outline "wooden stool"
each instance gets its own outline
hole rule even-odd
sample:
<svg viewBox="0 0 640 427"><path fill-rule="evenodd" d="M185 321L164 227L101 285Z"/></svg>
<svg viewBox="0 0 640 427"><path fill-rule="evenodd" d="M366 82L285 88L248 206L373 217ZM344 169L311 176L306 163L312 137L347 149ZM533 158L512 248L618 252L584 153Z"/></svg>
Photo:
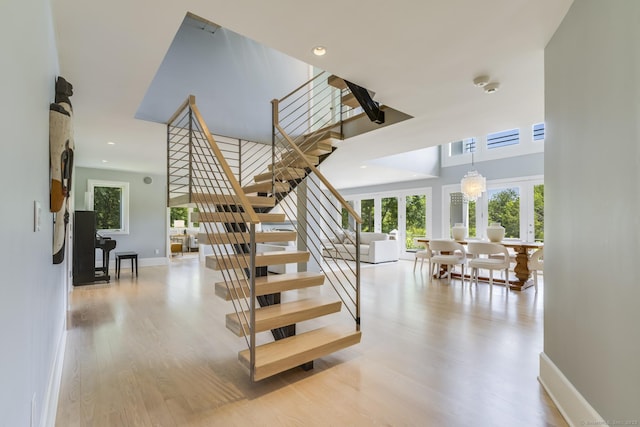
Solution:
<svg viewBox="0 0 640 427"><path fill-rule="evenodd" d="M126 259L130 259L131 261L132 276L134 271L134 262L135 264L135 272L136 278L138 275L138 254L135 252L129 251L127 252L115 252L116 260L116 275L118 279L120 275L121 260Z"/></svg>

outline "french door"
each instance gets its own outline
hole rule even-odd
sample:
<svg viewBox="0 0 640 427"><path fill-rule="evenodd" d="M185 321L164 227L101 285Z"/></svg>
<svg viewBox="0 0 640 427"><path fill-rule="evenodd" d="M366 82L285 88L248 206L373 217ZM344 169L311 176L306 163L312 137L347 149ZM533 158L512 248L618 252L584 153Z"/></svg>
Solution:
<svg viewBox="0 0 640 427"><path fill-rule="evenodd" d="M463 221L469 230L469 237L486 238L486 227L492 223L499 222L505 229L505 238L511 238L526 241L544 241L544 186L542 177L533 177L517 180L497 180L487 182L487 191L475 202L464 202ZM443 192L443 236L449 238L452 218L451 210L460 186L448 186Z"/></svg>
<svg viewBox="0 0 640 427"><path fill-rule="evenodd" d="M411 258L413 254L419 247L415 245L414 238L431 236L431 188L418 190L411 190L389 194L385 193L370 195L351 196L349 202L360 214L363 220L361 231L375 231L389 234L398 241L399 256L403 258ZM343 220L343 226L348 225Z"/></svg>

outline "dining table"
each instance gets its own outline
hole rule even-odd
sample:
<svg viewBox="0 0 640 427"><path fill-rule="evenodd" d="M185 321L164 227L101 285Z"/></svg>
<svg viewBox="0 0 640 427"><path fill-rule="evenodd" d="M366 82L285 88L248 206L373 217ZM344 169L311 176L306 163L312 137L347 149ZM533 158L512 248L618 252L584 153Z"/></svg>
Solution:
<svg viewBox="0 0 640 427"><path fill-rule="evenodd" d="M510 289L520 291L534 285L531 275L531 272L528 267L528 263L531 253L545 245L541 242L528 242L512 239L506 239L497 243L514 250L515 254L515 260L516 264L514 268L515 279L508 278L508 281ZM454 240L465 246L468 242L480 241L484 241L488 242L488 240L474 239L467 239L463 240ZM428 245L429 241L437 239L421 238L415 239L419 243L424 243ZM495 283L505 283L505 281L500 279L494 279Z"/></svg>

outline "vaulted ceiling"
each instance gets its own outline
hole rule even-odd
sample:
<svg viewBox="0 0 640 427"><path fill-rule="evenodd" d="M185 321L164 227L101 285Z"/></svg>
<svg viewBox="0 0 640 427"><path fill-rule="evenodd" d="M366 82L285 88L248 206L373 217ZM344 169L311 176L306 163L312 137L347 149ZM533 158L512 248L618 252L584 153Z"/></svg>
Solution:
<svg viewBox="0 0 640 427"><path fill-rule="evenodd" d="M74 84L76 159L79 166L163 173L165 166L165 127L159 122L167 110L173 112L189 93L196 95L199 104L205 105L207 123L224 117L227 127L213 132L246 138L264 124L241 104L252 101L255 110L270 111L269 99L282 96L299 84L299 73L305 63L331 72L375 91L376 99L415 118L350 139L333 156L325 170L331 179L332 173L346 187L345 167L361 182L376 183L382 179L376 169L381 158L544 119L544 48L573 0L454 0L348 1L330 0L312 5L294 0L262 1L180 0L90 2L82 0L54 0L52 4L61 75ZM194 34L205 29L191 28L178 32L188 12L215 23L214 34ZM500 90L488 96L472 84L473 78L484 73L500 83ZM185 65L184 74L174 74L161 67L172 63ZM204 48L197 66L180 59ZM282 75L276 57L294 67L292 73ZM324 57L313 56L311 49L322 44L329 51ZM384 179L393 180L401 171L391 168ZM255 75L255 61L266 60ZM224 70L214 67L224 61L229 67ZM361 163L373 166L360 170ZM183 31L192 31L190 38Z"/></svg>

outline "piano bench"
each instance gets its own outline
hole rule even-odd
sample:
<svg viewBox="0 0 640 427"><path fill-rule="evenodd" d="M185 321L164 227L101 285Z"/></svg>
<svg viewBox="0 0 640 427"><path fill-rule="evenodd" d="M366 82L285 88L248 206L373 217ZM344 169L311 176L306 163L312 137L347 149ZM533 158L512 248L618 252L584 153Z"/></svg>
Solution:
<svg viewBox="0 0 640 427"><path fill-rule="evenodd" d="M135 252L129 251L127 252L115 252L116 262L116 276L119 280L121 265L121 261L124 259L130 259L131 263L132 277L134 272L134 262L135 264L135 272L136 278L138 275L138 254Z"/></svg>

